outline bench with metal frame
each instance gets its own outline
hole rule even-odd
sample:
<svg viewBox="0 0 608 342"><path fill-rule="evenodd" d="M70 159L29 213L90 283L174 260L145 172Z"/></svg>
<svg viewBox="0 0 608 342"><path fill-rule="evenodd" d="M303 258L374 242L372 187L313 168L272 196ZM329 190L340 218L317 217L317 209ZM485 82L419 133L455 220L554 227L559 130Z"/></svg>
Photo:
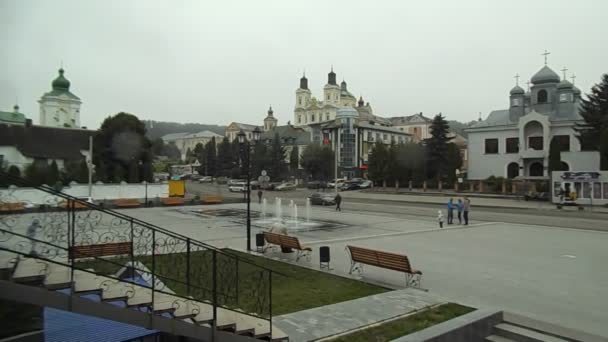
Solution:
<svg viewBox="0 0 608 342"><path fill-rule="evenodd" d="M349 272L351 275L354 271L363 272L363 264L379 267L405 273L406 287L413 287L420 288L422 273L420 270L416 270L411 267L408 257L404 255L381 251L365 248L347 245L346 248L349 252L351 259L351 266Z"/></svg>
<svg viewBox="0 0 608 342"><path fill-rule="evenodd" d="M202 203L207 204L219 204L223 203L223 200L220 198L216 196L206 196L202 201Z"/></svg>
<svg viewBox="0 0 608 342"><path fill-rule="evenodd" d="M184 198L180 197L167 197L165 198L161 198L161 202L166 206L179 205L183 205L185 202Z"/></svg>
<svg viewBox="0 0 608 342"><path fill-rule="evenodd" d="M119 208L134 208L142 206L138 199L134 198L122 198L114 201L114 205Z"/></svg>
<svg viewBox="0 0 608 342"><path fill-rule="evenodd" d="M312 248L301 245L297 237L274 233L268 232L263 232L265 240L270 245L263 249L264 253L271 245L281 246L280 247L290 248L297 251L296 257L296 261L305 256L309 262Z"/></svg>
<svg viewBox="0 0 608 342"><path fill-rule="evenodd" d="M128 255L132 253L133 249L132 242L115 242L111 243L95 244L87 245L69 246L69 258L74 259L89 258L105 256Z"/></svg>

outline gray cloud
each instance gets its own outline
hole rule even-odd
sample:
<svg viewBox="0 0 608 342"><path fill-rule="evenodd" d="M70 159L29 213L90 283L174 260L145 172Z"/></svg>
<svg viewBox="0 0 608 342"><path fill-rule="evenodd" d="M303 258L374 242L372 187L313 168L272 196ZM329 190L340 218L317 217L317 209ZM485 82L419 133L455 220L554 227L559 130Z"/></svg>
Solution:
<svg viewBox="0 0 608 342"><path fill-rule="evenodd" d="M604 16L608 9L608 2L602 1L425 1L217 1L45 1L14 0L0 2L0 38L3 43L0 59L0 110L10 110L18 95L22 111L38 121L38 98L48 90L62 59L74 93L83 99L82 124L94 128L107 116L124 110L145 119L225 124L232 120L260 124L270 103L281 123L292 120L295 88L304 68L314 95L319 96L332 63L340 81L344 76L352 93L371 102L376 114L387 116L442 112L451 119L468 120L477 118L477 113L506 107L515 72L522 75L522 84L542 66L541 51L550 49L549 65L556 71L564 66L577 75L577 85L585 93L607 70L608 48L604 42L606 31Z"/></svg>

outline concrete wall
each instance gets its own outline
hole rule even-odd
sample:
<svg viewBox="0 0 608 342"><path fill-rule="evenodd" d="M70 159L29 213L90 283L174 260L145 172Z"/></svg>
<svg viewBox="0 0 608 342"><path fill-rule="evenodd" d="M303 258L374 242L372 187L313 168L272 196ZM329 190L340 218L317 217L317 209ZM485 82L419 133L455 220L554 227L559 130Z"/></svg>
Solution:
<svg viewBox="0 0 608 342"><path fill-rule="evenodd" d="M128 184L124 182L120 184L97 184L93 185L92 194L93 200L112 200L122 198L133 198L144 199L146 196L146 188L145 184ZM55 196L43 192L34 188L19 188L12 186L7 189L0 189L0 202L23 202L29 205L39 205L43 204L50 205L56 204L59 199ZM149 201L158 197L168 197L168 183L147 184L147 197ZM84 184L73 184L68 187L63 188L62 192L75 197L84 198L88 197L88 185Z"/></svg>

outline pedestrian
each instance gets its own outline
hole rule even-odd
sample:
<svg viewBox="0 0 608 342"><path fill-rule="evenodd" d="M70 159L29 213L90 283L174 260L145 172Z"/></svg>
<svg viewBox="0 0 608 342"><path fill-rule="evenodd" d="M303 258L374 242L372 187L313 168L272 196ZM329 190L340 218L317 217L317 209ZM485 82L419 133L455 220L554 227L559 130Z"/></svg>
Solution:
<svg viewBox="0 0 608 342"><path fill-rule="evenodd" d="M336 209L336 211L341 211L341 207L342 198L338 192L335 197Z"/></svg>
<svg viewBox="0 0 608 342"><path fill-rule="evenodd" d="M443 228L444 217L441 210L438 211L438 216L437 218L439 225L440 228Z"/></svg>
<svg viewBox="0 0 608 342"><path fill-rule="evenodd" d="M35 256L39 255L38 254L36 250L37 245L36 236L37 230L41 228L40 224L38 219L34 219L31 224L27 229L26 232L27 237L31 240L31 244L30 255Z"/></svg>
<svg viewBox="0 0 608 342"><path fill-rule="evenodd" d="M457 208L457 212L458 216L459 224L462 224L462 214L464 205L462 199L458 199Z"/></svg>
<svg viewBox="0 0 608 342"><path fill-rule="evenodd" d="M469 201L468 197L464 197L463 212L464 212L463 216L464 216L465 225L468 225L469 219L470 203L470 199Z"/></svg>
<svg viewBox="0 0 608 342"><path fill-rule="evenodd" d="M448 213L447 218L447 223L448 225L453 224L453 215L454 207L453 198L450 198L447 204Z"/></svg>
<svg viewBox="0 0 608 342"><path fill-rule="evenodd" d="M259 199L258 203L261 203L262 201L263 191L260 189L258 192L258 199Z"/></svg>

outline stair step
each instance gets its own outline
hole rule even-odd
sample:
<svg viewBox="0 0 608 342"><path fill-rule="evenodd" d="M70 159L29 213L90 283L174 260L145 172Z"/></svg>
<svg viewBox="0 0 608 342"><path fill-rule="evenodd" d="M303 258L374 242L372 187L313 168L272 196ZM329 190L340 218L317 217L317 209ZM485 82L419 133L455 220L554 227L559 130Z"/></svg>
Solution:
<svg viewBox="0 0 608 342"><path fill-rule="evenodd" d="M289 339L288 335L278 328L274 326L273 325L272 335L270 339L270 341L274 342L289 341Z"/></svg>
<svg viewBox="0 0 608 342"><path fill-rule="evenodd" d="M19 261L12 276L12 279L17 282L33 282L42 281L45 277L48 266L48 262L45 262L37 259L31 258L26 258Z"/></svg>
<svg viewBox="0 0 608 342"><path fill-rule="evenodd" d="M19 256L18 254L6 251L0 251L0 271L7 270L12 270L12 269L17 261Z"/></svg>
<svg viewBox="0 0 608 342"><path fill-rule="evenodd" d="M60 289L71 288L71 271L70 267L52 263L49 263L49 267L46 273L47 274L43 282L44 286L48 289L56 290Z"/></svg>
<svg viewBox="0 0 608 342"><path fill-rule="evenodd" d="M136 289L140 286L131 283L112 279L104 281L100 284L102 287L102 292L101 297L102 301L113 301L120 300L127 301L129 297L135 296Z"/></svg>
<svg viewBox="0 0 608 342"><path fill-rule="evenodd" d="M486 341L493 342L516 342L514 340L497 335L490 335L485 338Z"/></svg>
<svg viewBox="0 0 608 342"><path fill-rule="evenodd" d="M501 323L494 326L496 334L516 341L523 342L570 342L567 340L563 339L518 326L506 323Z"/></svg>

